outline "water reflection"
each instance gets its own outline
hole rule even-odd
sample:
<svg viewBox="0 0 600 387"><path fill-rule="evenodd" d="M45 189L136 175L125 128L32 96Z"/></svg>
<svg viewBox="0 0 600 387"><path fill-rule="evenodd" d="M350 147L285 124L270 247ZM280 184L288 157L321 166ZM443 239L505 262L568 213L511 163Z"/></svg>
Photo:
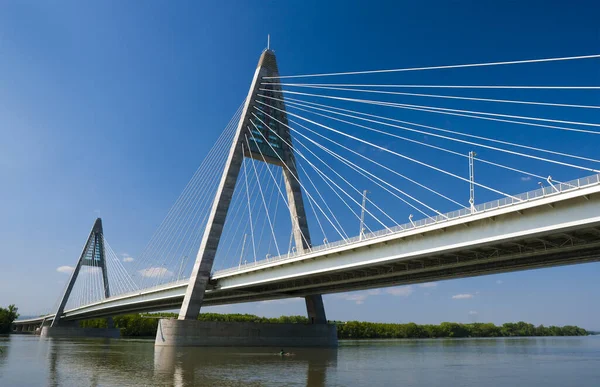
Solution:
<svg viewBox="0 0 600 387"><path fill-rule="evenodd" d="M112 385L119 386L153 385L158 386L238 386L242 383L251 386L273 385L304 386L317 387L326 385L328 370L337 368L337 350L305 349L293 349L294 356L282 357L278 355L279 349L269 348L182 348L162 347L154 348L152 341L138 340L82 339L76 340L58 339L39 339L37 350L41 352L39 357L47 359L45 384L49 386L79 386L83 379L86 386ZM36 346L31 346L31 350L36 350Z"/></svg>
<svg viewBox="0 0 600 387"><path fill-rule="evenodd" d="M106 367L114 367L120 360L109 358L106 354L111 342L107 339L102 342L95 340L82 340L70 342L63 339L46 338L42 338L45 344L48 362L48 386L57 387L71 384L73 379L85 375L86 385L93 387L99 386L99 373Z"/></svg>
<svg viewBox="0 0 600 387"><path fill-rule="evenodd" d="M10 336L0 336L0 374L2 371L2 369L6 362L7 357L8 359L8 354L10 346Z"/></svg>
<svg viewBox="0 0 600 387"><path fill-rule="evenodd" d="M597 387L600 379L600 337L430 340L399 340L342 342L337 350L296 349L285 348L296 353L293 357L278 357L279 348L266 349L262 348L155 348L153 340L53 339L40 339L30 335L15 335L10 337L0 337L0 345L3 349L0 359L0 387L23 386L237 386L367 386L392 385L422 387L448 384L466 387L503 387L509 385L535 387L561 387L573 385L580 387Z"/></svg>
<svg viewBox="0 0 600 387"><path fill-rule="evenodd" d="M226 386L238 385L243 380L245 385L265 385L270 384L318 387L326 385L328 370L337 368L337 349L293 349L294 356L284 357L278 355L279 349L271 348L188 348L156 347L154 351L154 376L156 380L167 380L171 377L171 383L175 386L193 386L197 385Z"/></svg>

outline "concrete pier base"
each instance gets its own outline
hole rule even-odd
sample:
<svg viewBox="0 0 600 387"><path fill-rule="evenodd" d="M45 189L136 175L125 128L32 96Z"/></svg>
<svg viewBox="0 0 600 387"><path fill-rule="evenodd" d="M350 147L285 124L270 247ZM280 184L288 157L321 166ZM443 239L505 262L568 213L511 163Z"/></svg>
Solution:
<svg viewBox="0 0 600 387"><path fill-rule="evenodd" d="M40 337L53 338L120 338L121 334L119 328L85 328L66 326L53 327L45 326L41 328Z"/></svg>
<svg viewBox="0 0 600 387"><path fill-rule="evenodd" d="M160 319L155 342L155 346L222 347L234 346L239 347L275 347L279 348L296 347L336 347L338 343L336 326L328 324L288 324L264 323L214 322L208 322L192 320Z"/></svg>

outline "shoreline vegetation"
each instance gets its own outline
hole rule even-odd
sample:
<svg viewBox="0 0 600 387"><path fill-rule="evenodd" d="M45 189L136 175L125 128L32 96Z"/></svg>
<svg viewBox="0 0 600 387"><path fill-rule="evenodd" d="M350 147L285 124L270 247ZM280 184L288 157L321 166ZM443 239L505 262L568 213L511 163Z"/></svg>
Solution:
<svg viewBox="0 0 600 387"><path fill-rule="evenodd" d="M18 312L18 308L13 304L5 308L0 307L0 334L10 333L12 324L14 320L16 320L19 316Z"/></svg>
<svg viewBox="0 0 600 387"><path fill-rule="evenodd" d="M577 326L535 326L526 322L508 323L498 326L492 323L464 323L443 322L437 325L433 324L397 323L378 323L355 321L342 322L338 321L330 321L331 324L337 324L338 339L391 339L414 338L477 338L541 336L585 336L591 333ZM114 317L115 327L120 328L123 337L150 337L156 335L159 318L178 318L176 313L153 313L151 314L132 314ZM269 318L246 314L231 314L203 313L197 318L202 321L277 323L289 323L308 324L308 319L303 316L283 316L276 318ZM106 327L106 319L94 319L80 322L81 327L91 327L102 328Z"/></svg>

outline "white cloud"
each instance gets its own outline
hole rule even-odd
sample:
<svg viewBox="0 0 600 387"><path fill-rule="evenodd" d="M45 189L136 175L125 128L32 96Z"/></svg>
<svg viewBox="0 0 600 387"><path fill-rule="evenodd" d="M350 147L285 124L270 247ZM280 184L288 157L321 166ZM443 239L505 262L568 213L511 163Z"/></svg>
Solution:
<svg viewBox="0 0 600 387"><path fill-rule="evenodd" d="M382 294L381 289L370 289L372 290L354 292L350 293L344 293L336 294L335 297L343 299L343 300L355 302L358 306L359 305L363 304L368 297L372 296L376 296Z"/></svg>
<svg viewBox="0 0 600 387"><path fill-rule="evenodd" d="M82 268L81 269L81 273L97 273L101 272L101 268L100 267L86 266Z"/></svg>
<svg viewBox="0 0 600 387"><path fill-rule="evenodd" d="M68 266L61 266L56 269L57 272L69 274L73 272L74 271L74 267Z"/></svg>
<svg viewBox="0 0 600 387"><path fill-rule="evenodd" d="M476 311L469 311L468 314L474 316L474 315L478 315L478 312Z"/></svg>
<svg viewBox="0 0 600 387"><path fill-rule="evenodd" d="M343 299L347 300L348 301L353 301L358 305L359 305L363 304L366 299L367 299L369 295L365 293L359 293L355 294L345 294L341 295Z"/></svg>
<svg viewBox="0 0 600 387"><path fill-rule="evenodd" d="M143 277L155 278L158 277L169 277L173 276L173 272L170 271L165 268L161 267L150 267L145 269L139 270L140 275Z"/></svg>
<svg viewBox="0 0 600 387"><path fill-rule="evenodd" d="M129 255L131 254L126 253L122 253L121 256L123 257L122 260L124 262L133 262L135 260L134 258Z"/></svg>
<svg viewBox="0 0 600 387"><path fill-rule="evenodd" d="M304 300L300 298L286 298L284 299L265 300L259 302L259 305L272 304L288 304L298 302Z"/></svg>
<svg viewBox="0 0 600 387"><path fill-rule="evenodd" d="M474 295L472 294L458 294L453 296L452 295L452 299L470 299L474 297Z"/></svg>
<svg viewBox="0 0 600 387"><path fill-rule="evenodd" d="M405 286L390 288L386 289L385 292L394 296L401 296L406 297L413 293L414 292L414 288L413 287L409 285L410 286Z"/></svg>
<svg viewBox="0 0 600 387"><path fill-rule="evenodd" d="M433 288L437 287L438 284L435 282L429 282L427 283L423 283L418 285L419 287L424 288Z"/></svg>
<svg viewBox="0 0 600 387"><path fill-rule="evenodd" d="M503 281L502 280L498 280L497 279L496 284L503 284Z"/></svg>
<svg viewBox="0 0 600 387"><path fill-rule="evenodd" d="M384 289L374 289L349 293L344 293L336 294L335 297L343 299L343 300L355 302L358 305L364 304L364 303L369 297L387 294L394 296L399 296L406 297L414 292L413 286L399 286L401 287L396 287Z"/></svg>
<svg viewBox="0 0 600 387"><path fill-rule="evenodd" d="M523 176L525 177L521 177L520 180L523 181L530 181L532 179L531 176Z"/></svg>

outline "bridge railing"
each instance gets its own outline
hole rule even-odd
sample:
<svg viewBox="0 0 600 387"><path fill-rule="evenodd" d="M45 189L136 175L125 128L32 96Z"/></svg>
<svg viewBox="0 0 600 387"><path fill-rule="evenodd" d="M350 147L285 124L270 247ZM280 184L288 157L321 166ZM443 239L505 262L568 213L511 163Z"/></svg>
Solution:
<svg viewBox="0 0 600 387"><path fill-rule="evenodd" d="M333 242L328 242L321 245L314 246L306 252L294 252L253 262L246 263L232 268L217 271L212 275L225 275L249 268L266 265L274 262L281 261L300 256L308 253L312 253L373 239L392 234L399 234L406 231L473 215L510 206L521 203L533 201L586 187L596 185L600 183L600 174L589 176L566 182L556 183L534 190L477 205L473 212L467 207L447 213L410 222L400 225L354 237Z"/></svg>

